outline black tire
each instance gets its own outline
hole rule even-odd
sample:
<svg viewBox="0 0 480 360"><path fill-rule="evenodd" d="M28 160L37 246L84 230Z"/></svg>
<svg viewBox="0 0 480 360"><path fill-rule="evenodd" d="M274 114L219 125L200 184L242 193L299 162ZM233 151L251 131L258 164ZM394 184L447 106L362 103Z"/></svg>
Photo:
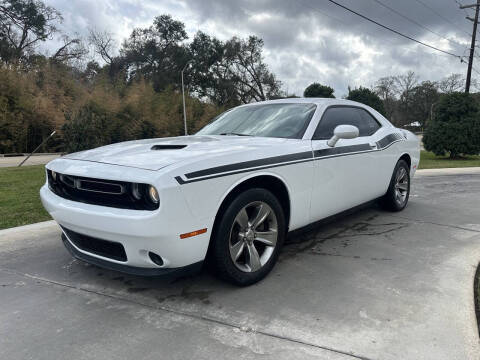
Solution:
<svg viewBox="0 0 480 360"><path fill-rule="evenodd" d="M395 167L392 175L387 193L381 198L380 203L384 209L394 212L402 211L407 205L409 199L410 189L410 169L407 163L403 160L399 160ZM406 180L400 184L398 182L398 177L404 172L405 174L404 178ZM396 188L401 185L406 188L404 191ZM401 194L399 197L399 191Z"/></svg>
<svg viewBox="0 0 480 360"><path fill-rule="evenodd" d="M231 201L221 216L215 230L212 240L210 258L210 265L218 276L223 279L236 285L245 286L253 284L264 278L272 269L277 261L279 253L284 241L286 232L286 225L284 212L279 201L270 191L260 188L252 188L241 193ZM249 209L248 206L256 203L269 205L270 210L274 213L275 224L277 227L277 236L275 246L270 247L268 260L256 271L246 272L238 268L238 263L233 260L231 255L232 239L241 237L238 232L233 236L235 226L239 226L237 221L237 217L243 209ZM254 240L250 238L250 244L243 247L246 254L242 253L246 260L249 253L249 248L253 243L258 244L258 239ZM267 246L262 243L264 247L262 254L264 253ZM264 256L257 252L257 255ZM271 221L267 219L265 223ZM245 244L247 240L243 240Z"/></svg>

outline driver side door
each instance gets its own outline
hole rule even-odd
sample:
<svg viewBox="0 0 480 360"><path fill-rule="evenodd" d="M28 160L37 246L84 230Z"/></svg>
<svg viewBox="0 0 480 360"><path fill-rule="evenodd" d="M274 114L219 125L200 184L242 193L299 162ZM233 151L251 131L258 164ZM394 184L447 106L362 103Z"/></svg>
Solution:
<svg viewBox="0 0 480 360"><path fill-rule="evenodd" d="M375 180L375 153L376 145L372 136L381 126L379 122L373 119L373 123L366 120L365 109L353 106L339 106L335 105L329 107L325 110L312 138L312 146L315 161L314 180L312 193L311 212L313 222L356 206L375 198L379 190ZM326 143L333 135L334 129L340 125L353 125L359 129L359 137L351 139L340 139L332 148Z"/></svg>

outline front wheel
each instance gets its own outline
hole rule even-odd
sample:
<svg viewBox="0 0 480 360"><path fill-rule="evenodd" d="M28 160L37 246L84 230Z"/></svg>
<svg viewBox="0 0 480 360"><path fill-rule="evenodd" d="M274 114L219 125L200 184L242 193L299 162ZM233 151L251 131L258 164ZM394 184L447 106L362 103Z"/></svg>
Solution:
<svg viewBox="0 0 480 360"><path fill-rule="evenodd" d="M403 160L399 160L396 165L390 182L388 190L381 200L381 205L386 209L392 211L400 211L404 209L408 203L410 191L410 169L407 163Z"/></svg>
<svg viewBox="0 0 480 360"><path fill-rule="evenodd" d="M226 209L221 219L213 239L212 250L213 264L218 275L234 284L244 286L252 284L264 278L271 270L276 262L285 237L286 227L284 212L278 199L268 190L259 188L247 190L236 197Z"/></svg>

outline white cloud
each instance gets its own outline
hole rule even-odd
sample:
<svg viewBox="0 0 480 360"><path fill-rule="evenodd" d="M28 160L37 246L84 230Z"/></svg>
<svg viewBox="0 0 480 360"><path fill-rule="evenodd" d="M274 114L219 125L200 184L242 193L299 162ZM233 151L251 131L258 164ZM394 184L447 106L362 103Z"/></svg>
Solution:
<svg viewBox="0 0 480 360"><path fill-rule="evenodd" d="M380 77L402 73L413 69L422 79L437 80L452 73L465 73L467 68L457 59L435 52L384 30L326 2L311 0L292 1L288 0L192 0L188 1L162 0L71 0L46 0L48 4L58 9L65 18L62 28L65 32L86 35L89 27L112 32L119 46L135 27L145 27L151 24L155 16L166 13L185 23L190 39L199 30L224 40L234 36L246 37L251 34L261 37L265 44L265 59L270 68L291 92L301 95L305 87L315 80L335 88L337 96L345 95L348 86L370 86ZM418 3L383 0L389 5L436 32L463 45L456 45L406 21L369 0L364 1L342 0L344 4L385 23L411 36L462 56L468 44L467 32L470 24L464 20L465 14L457 8L453 1L449 3L432 0L423 0L458 26L454 26Z"/></svg>

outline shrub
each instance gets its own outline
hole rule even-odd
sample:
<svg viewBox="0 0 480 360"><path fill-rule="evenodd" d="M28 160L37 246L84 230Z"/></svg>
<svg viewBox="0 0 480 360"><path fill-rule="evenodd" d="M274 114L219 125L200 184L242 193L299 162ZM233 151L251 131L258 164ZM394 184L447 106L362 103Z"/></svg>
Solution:
<svg viewBox="0 0 480 360"><path fill-rule="evenodd" d="M480 121L479 106L472 95L463 93L451 93L442 96L435 110L435 115L431 122L427 124L423 140L425 149L439 155L449 154L452 159L464 155L476 155L480 153Z"/></svg>

